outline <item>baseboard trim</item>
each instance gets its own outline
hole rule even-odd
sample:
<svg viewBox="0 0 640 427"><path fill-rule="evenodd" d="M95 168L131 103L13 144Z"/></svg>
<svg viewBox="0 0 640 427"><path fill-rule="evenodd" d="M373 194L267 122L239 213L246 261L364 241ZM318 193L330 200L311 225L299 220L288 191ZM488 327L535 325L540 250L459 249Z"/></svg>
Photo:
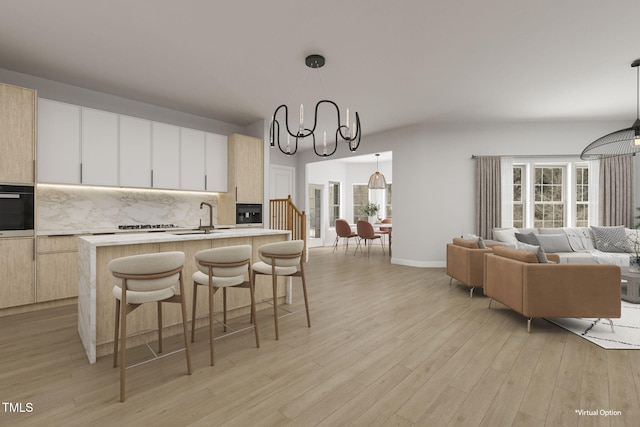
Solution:
<svg viewBox="0 0 640 427"><path fill-rule="evenodd" d="M413 267L426 268L445 268L447 264L443 261L420 261L400 259L396 258L392 258L390 263L394 264Z"/></svg>

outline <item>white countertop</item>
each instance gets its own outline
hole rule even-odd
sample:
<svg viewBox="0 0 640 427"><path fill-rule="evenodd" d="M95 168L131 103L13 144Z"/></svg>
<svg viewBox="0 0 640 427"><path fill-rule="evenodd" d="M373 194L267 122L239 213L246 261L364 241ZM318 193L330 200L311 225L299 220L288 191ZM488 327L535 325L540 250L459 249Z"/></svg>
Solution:
<svg viewBox="0 0 640 427"><path fill-rule="evenodd" d="M128 234L137 233L141 234L150 233L167 233L193 230L198 227L189 227L177 226L173 228L137 229L101 228L103 229L72 229L50 230L38 230L36 235L40 237L51 236L95 235L112 234ZM216 230L235 228L235 225L216 225Z"/></svg>
<svg viewBox="0 0 640 427"><path fill-rule="evenodd" d="M188 230L181 231L175 228L171 231L144 233L126 233L95 235L80 236L77 238L95 246L111 246L137 244L167 242L214 239L244 237L286 234L290 234L289 230L278 230L258 228L243 228L239 229L219 229L214 230L208 234L177 234L187 232Z"/></svg>

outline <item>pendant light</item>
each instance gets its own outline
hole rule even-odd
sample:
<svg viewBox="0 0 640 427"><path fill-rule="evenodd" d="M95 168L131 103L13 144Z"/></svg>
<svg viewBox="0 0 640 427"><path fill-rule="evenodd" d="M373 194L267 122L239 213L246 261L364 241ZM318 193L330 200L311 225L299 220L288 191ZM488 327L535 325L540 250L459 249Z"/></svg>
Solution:
<svg viewBox="0 0 640 427"><path fill-rule="evenodd" d="M376 172L369 177L368 188L371 189L386 189L387 184L384 175L378 171L379 167L378 159L381 154L375 153L377 163Z"/></svg>
<svg viewBox="0 0 640 427"><path fill-rule="evenodd" d="M637 116L635 121L631 127L608 134L598 139L587 146L583 151L580 157L584 160L598 159L623 155L632 154L640 151L640 59L636 59L630 66L636 68L637 80L637 86L636 91L637 99L636 103L637 111Z"/></svg>

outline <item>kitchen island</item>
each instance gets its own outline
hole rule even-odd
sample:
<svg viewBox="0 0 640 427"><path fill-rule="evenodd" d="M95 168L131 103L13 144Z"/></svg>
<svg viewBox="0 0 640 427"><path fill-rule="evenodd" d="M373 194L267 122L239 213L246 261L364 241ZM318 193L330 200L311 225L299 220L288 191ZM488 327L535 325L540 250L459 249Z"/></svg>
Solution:
<svg viewBox="0 0 640 427"><path fill-rule="evenodd" d="M253 246L253 260L257 260L257 250L262 244L290 240L290 231L251 228L241 229L215 230L208 234L184 232L171 232L83 236L78 238L78 331L90 363L95 363L97 357L112 353L115 322L115 299L112 294L113 283L108 270L108 263L113 259L125 256L172 251L181 251L185 253L185 263L183 273L188 314L191 317L193 290L191 275L196 271L195 254L200 250L234 245L249 244ZM150 331L157 327L157 317L155 304L146 304L130 314L127 322L131 327L131 331ZM175 307L167 306L163 311L163 336L182 334L180 307ZM248 292L228 292L228 309L231 317L236 317L248 313L250 302ZM256 294L257 301L271 297L270 279L266 277L257 277ZM128 339L132 346L142 344L147 341L155 341L156 332L146 332ZM204 317L208 310L206 298L202 297L197 304L198 317ZM286 292L283 279L279 286L278 297L283 298ZM196 327L204 326L207 322L206 318L197 319ZM215 312L221 310L221 298L217 298Z"/></svg>

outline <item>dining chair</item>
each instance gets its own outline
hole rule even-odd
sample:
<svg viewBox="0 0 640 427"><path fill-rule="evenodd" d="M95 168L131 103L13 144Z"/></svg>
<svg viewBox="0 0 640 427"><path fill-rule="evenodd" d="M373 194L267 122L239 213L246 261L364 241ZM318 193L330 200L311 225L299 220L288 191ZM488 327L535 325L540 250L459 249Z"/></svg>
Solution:
<svg viewBox="0 0 640 427"><path fill-rule="evenodd" d="M126 360L127 315L145 303L157 303L158 325L158 353L162 353L162 302L177 303L181 305L184 340L184 349L186 353L187 365L187 373L191 376L191 357L187 333L187 319L182 272L185 258L184 252L174 251L130 256L113 259L108 266L114 285L112 292L116 300L114 341L113 366L118 367L118 345L120 339L120 401L125 402ZM175 288L175 284L179 285L179 295Z"/></svg>
<svg viewBox="0 0 640 427"><path fill-rule="evenodd" d="M346 239L346 244L345 251L348 251L349 238L358 238L358 234L352 230L348 222L344 219L336 219L335 227L336 231L336 238L334 242L333 249L334 253L338 246L339 241L340 237Z"/></svg>
<svg viewBox="0 0 640 427"><path fill-rule="evenodd" d="M279 340L278 319L277 284L278 276L301 277L306 313L308 327L311 327L309 307L306 280L304 272L303 254L304 244L304 240L293 240L288 241L265 244L259 247L258 254L261 260L253 264L253 268L254 284L256 275L268 275L272 277L272 287L274 314L275 336L276 340Z"/></svg>
<svg viewBox="0 0 640 427"><path fill-rule="evenodd" d="M388 243L390 232L391 234L391 229L388 227L384 227L380 226L378 233L384 236L387 236L387 241ZM380 222L383 224L390 224L392 223L392 219L390 218L385 218Z"/></svg>
<svg viewBox="0 0 640 427"><path fill-rule="evenodd" d="M251 303L250 311L255 337L256 347L259 348L259 336L256 317L255 292L251 263L252 245L238 245L234 246L224 247L203 250L196 253L195 257L198 270L193 273L193 297L192 320L191 342L195 342L195 334L197 291L199 286L208 287L209 328L210 352L210 364L214 367L214 295L221 288L223 292L223 325L225 333L227 328L227 288L240 288L249 290ZM233 333L241 331L236 329Z"/></svg>
<svg viewBox="0 0 640 427"><path fill-rule="evenodd" d="M357 221L356 227L359 238L354 255L357 253L358 248L361 248L361 242L364 241L366 246L368 243L368 255L370 255L370 251L371 245L374 240L379 239L380 241L383 254L385 254L384 243L382 239L382 235L375 233L373 225L366 221L359 220L361 221Z"/></svg>

